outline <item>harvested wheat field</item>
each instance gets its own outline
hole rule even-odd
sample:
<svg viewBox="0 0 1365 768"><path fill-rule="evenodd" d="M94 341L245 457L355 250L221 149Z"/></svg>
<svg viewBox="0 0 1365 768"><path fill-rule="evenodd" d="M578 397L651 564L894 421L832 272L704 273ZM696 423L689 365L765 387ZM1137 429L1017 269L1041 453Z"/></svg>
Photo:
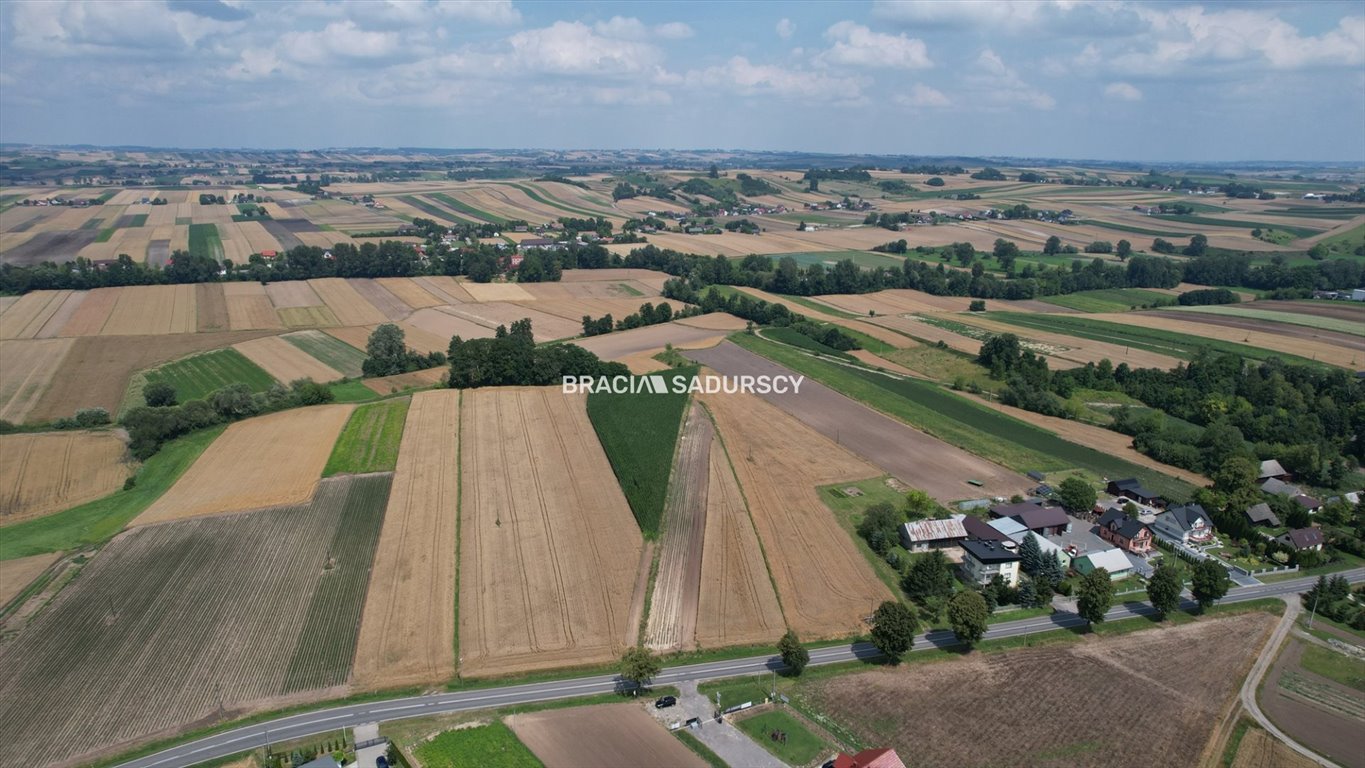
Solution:
<svg viewBox="0 0 1365 768"><path fill-rule="evenodd" d="M869 310L874 310L879 314L893 314L942 311L963 312L967 311L972 299L968 297L937 296L910 289L888 289L868 294L844 295L837 294L814 297L818 301L825 303L854 314L867 315Z"/></svg>
<svg viewBox="0 0 1365 768"><path fill-rule="evenodd" d="M196 330L201 333L210 332L227 331L230 327L230 322L225 295L221 285L204 283L196 285L197 323Z"/></svg>
<svg viewBox="0 0 1365 768"><path fill-rule="evenodd" d="M663 285L671 276L656 271L637 268L609 268L607 269L590 270L580 269L563 271L561 282L568 284L584 282L612 282L616 283L625 282L637 282L646 286L656 293L662 290Z"/></svg>
<svg viewBox="0 0 1365 768"><path fill-rule="evenodd" d="M120 288L116 303L101 331L101 335L149 335L195 333L197 329L196 291L194 285L180 285L152 286L132 286Z"/></svg>
<svg viewBox="0 0 1365 768"><path fill-rule="evenodd" d="M258 283L227 283L222 286L226 302L230 329L235 330L278 329L283 327L265 287Z"/></svg>
<svg viewBox="0 0 1365 768"><path fill-rule="evenodd" d="M269 336L240 343L232 346L280 382L291 382L297 379L309 378L319 383L325 383L345 378L345 374L328 366L279 336Z"/></svg>
<svg viewBox="0 0 1365 768"><path fill-rule="evenodd" d="M365 386L378 394L383 395L410 389L432 386L446 379L449 372L445 367L427 369L384 377L366 378L362 382Z"/></svg>
<svg viewBox="0 0 1365 768"><path fill-rule="evenodd" d="M405 319L413 311L410 307L382 285L375 280L358 278L350 278L345 281L366 301L385 317L387 322L393 322Z"/></svg>
<svg viewBox="0 0 1365 768"><path fill-rule="evenodd" d="M118 299L120 288L97 288L88 292L85 299L61 329L59 335L67 337L91 336L100 334L110 315Z"/></svg>
<svg viewBox="0 0 1365 768"><path fill-rule="evenodd" d="M475 302L510 301L524 301L535 300L533 296L520 286L514 283L487 283L465 282L461 284Z"/></svg>
<svg viewBox="0 0 1365 768"><path fill-rule="evenodd" d="M879 476L882 472L845 449L761 398L747 395L707 395L702 398L710 409L750 509L764 551L749 553L753 558L765 555L790 627L807 639L838 637L865 631L863 619L892 594L874 573L817 494L816 486Z"/></svg>
<svg viewBox="0 0 1365 768"><path fill-rule="evenodd" d="M0 721L5 723L7 743L51 766L85 765L158 738L257 712L343 695L354 652L357 628L391 477L385 474L328 479L311 503L224 518L202 518L126 531L101 549L57 598L0 649Z"/></svg>
<svg viewBox="0 0 1365 768"><path fill-rule="evenodd" d="M1258 612L1104 638L1088 637L1076 643L971 656L960 659L845 675L810 685L802 697L818 710L848 728L860 741L893 747L903 755L915 755L915 766L1106 766L1201 765L1200 756L1274 624L1276 617ZM999 702L1014 700L1024 690L1031 696L1028 706L999 706ZM1134 732L1144 735L1137 749L1129 737ZM971 738L963 738L965 723L970 723Z"/></svg>
<svg viewBox="0 0 1365 768"><path fill-rule="evenodd" d="M449 303L446 299L436 296L412 278L379 278L374 281L403 302L406 306L412 310Z"/></svg>
<svg viewBox="0 0 1365 768"><path fill-rule="evenodd" d="M72 347L73 339L25 339L0 341L0 419L16 423L22 423L38 402Z"/></svg>
<svg viewBox="0 0 1365 768"><path fill-rule="evenodd" d="M3 606L20 593L54 562L62 556L61 551L8 560L0 561L0 606Z"/></svg>
<svg viewBox="0 0 1365 768"><path fill-rule="evenodd" d="M322 299L341 325L369 325L387 322L388 318L358 293L354 287L343 278L321 278L307 281Z"/></svg>
<svg viewBox="0 0 1365 768"><path fill-rule="evenodd" d="M354 407L349 405L323 405L285 411L234 423L210 446L165 494L131 523L137 526L208 515L307 502L312 496L338 436Z"/></svg>
<svg viewBox="0 0 1365 768"><path fill-rule="evenodd" d="M1133 368L1157 368L1170 370L1183 362L1170 356L1113 343L1099 341L1063 334L1021 328L975 315L965 313L953 315L951 319L980 328L991 333L1012 333L1019 336L1025 347L1049 357L1049 363L1053 368L1068 367L1056 361L1070 361L1077 366L1107 358L1114 364L1126 363ZM1164 320L1144 314L1143 324L1149 327L1162 327ZM1134 323L1134 316L1120 317L1117 322L1123 324ZM1097 314L1086 316L1096 320L1106 316ZM1187 323L1192 326L1199 327L1199 323Z"/></svg>
<svg viewBox="0 0 1365 768"><path fill-rule="evenodd" d="M729 331L693 327L681 321L670 322L576 340L575 344L596 354L604 360L619 360L642 353L655 354L663 351L669 344L678 349L695 349L713 346L723 340Z"/></svg>
<svg viewBox="0 0 1365 768"><path fill-rule="evenodd" d="M1230 768L1315 768L1320 764L1300 754L1259 727L1251 727L1245 732Z"/></svg>
<svg viewBox="0 0 1365 768"><path fill-rule="evenodd" d="M297 280L270 283L265 286L267 295L275 308L293 308L322 306L323 302L313 289L306 281Z"/></svg>
<svg viewBox="0 0 1365 768"><path fill-rule="evenodd" d="M832 323L865 334L897 348L904 348L915 345L915 341L880 324L867 320L849 318L839 314L840 310L832 307L825 309L813 309L809 306L798 304L784 297L754 288L741 287L737 289L761 300L786 306L791 312L809 317L813 320Z"/></svg>
<svg viewBox="0 0 1365 768"><path fill-rule="evenodd" d="M531 319L533 335L537 343L577 336L582 333L581 320L570 320L520 305L504 302L471 303L438 308L437 311L452 315L492 329L500 325L506 326L523 319Z"/></svg>
<svg viewBox="0 0 1365 768"><path fill-rule="evenodd" d="M23 295L0 316L0 339L30 339L38 337L43 328L61 308L73 292L68 290L58 291L36 291Z"/></svg>
<svg viewBox="0 0 1365 768"><path fill-rule="evenodd" d="M182 334L156 336L93 336L49 341L53 344L68 344L69 348L28 414L30 420L43 421L70 416L80 408L103 407L112 414L117 412L133 373L195 353L219 348L268 334L264 331ZM0 387L4 386L5 374L0 373ZM15 342L4 342L6 351Z"/></svg>
<svg viewBox="0 0 1365 768"><path fill-rule="evenodd" d="M446 351L450 338L457 335L463 339L480 338L491 338L494 334L494 329L465 318L448 313L454 307L437 307L419 310L412 315L404 325L418 330L438 340L443 338L446 344L439 346L440 351ZM409 338L408 344L416 349L421 349Z"/></svg>
<svg viewBox="0 0 1365 768"><path fill-rule="evenodd" d="M499 388L468 391L463 396L461 475L459 665L462 675L489 675L613 661L634 641L638 627L628 625L643 539L587 416L585 396L567 396L552 388Z"/></svg>
<svg viewBox="0 0 1365 768"><path fill-rule="evenodd" d="M728 457L719 441L713 441L709 454L705 531L695 639L699 647L708 648L732 645L770 643L787 629L751 517Z"/></svg>
<svg viewBox="0 0 1365 768"><path fill-rule="evenodd" d="M706 763L646 712L639 703L618 703L517 714L505 718L504 722L547 768L581 768L588 765L597 768L636 768L640 766L666 766L670 768L705 768Z"/></svg>
<svg viewBox="0 0 1365 768"><path fill-rule="evenodd" d="M125 461L126 445L111 432L71 432L14 434L0 436L0 526L8 525L66 509L107 495L121 488L131 469Z"/></svg>
<svg viewBox="0 0 1365 768"><path fill-rule="evenodd" d="M409 410L361 624L353 676L356 685L368 689L447 681L455 675L456 527L458 523L460 391L445 390L415 394Z"/></svg>
<svg viewBox="0 0 1365 768"><path fill-rule="evenodd" d="M452 277L446 276L430 276L424 277L412 278L413 282L447 303L454 304L475 301L461 282Z"/></svg>
<svg viewBox="0 0 1365 768"><path fill-rule="evenodd" d="M1225 320L1215 315L1192 313L1144 312L1137 316L1118 314L1093 314L1090 318L1119 324L1140 323L1144 327L1186 334L1193 336L1246 344L1257 348L1295 355L1355 371L1365 363L1365 355L1360 338L1303 328L1284 327L1280 324L1249 322L1238 323L1243 327L1228 327ZM1190 319L1172 316L1177 314Z"/></svg>

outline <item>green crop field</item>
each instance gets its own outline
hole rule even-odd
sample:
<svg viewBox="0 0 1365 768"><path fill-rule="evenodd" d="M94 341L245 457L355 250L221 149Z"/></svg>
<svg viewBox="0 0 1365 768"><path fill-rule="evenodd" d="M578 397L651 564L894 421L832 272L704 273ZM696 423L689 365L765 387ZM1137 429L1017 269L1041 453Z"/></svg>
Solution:
<svg viewBox="0 0 1365 768"><path fill-rule="evenodd" d="M1174 297L1151 291L1140 289L1106 289L1043 297L1044 302L1088 313L1120 312L1175 303Z"/></svg>
<svg viewBox="0 0 1365 768"><path fill-rule="evenodd" d="M1314 328L1358 336L1365 336L1365 312L1361 312L1361 319L1354 321L1346 319L1259 309L1237 305L1211 305L1203 306L1178 307L1180 311L1240 317Z"/></svg>
<svg viewBox="0 0 1365 768"><path fill-rule="evenodd" d="M731 341L835 389L852 398L949 443L1020 472L1077 469L1108 477L1136 477L1171 500L1185 500L1193 490L1187 483L1117 457L1066 440L1049 431L967 399L935 383L917 379L892 377L864 368L813 357L754 336L734 334Z"/></svg>
<svg viewBox="0 0 1365 768"><path fill-rule="evenodd" d="M1239 220L1193 215L1171 214L1155 214L1151 218L1199 225L1250 229L1265 228L1270 225L1260 222ZM1274 228L1290 232L1298 237L1309 237L1321 233L1321 229L1315 228L1288 226L1281 225Z"/></svg>
<svg viewBox="0 0 1365 768"><path fill-rule="evenodd" d="M533 200L552 207L562 210L575 217L596 218L605 214L601 211L595 211L569 205L557 199L541 194L542 190L521 184L508 184L520 190Z"/></svg>
<svg viewBox="0 0 1365 768"><path fill-rule="evenodd" d="M735 725L742 731L782 761L790 765L806 765L829 751L827 745L793 716L781 710L773 710L739 720ZM780 741L772 738L779 734L783 737Z"/></svg>
<svg viewBox="0 0 1365 768"><path fill-rule="evenodd" d="M1365 223L1354 228L1324 238L1321 242L1329 246L1333 257L1340 257L1356 255L1356 249L1365 247Z"/></svg>
<svg viewBox="0 0 1365 768"><path fill-rule="evenodd" d="M1079 223L1120 232L1168 238L1189 238L1192 233L1167 230L1160 230L1135 226L1102 220L1083 220ZM1135 248L1140 247L1135 243Z"/></svg>
<svg viewBox="0 0 1365 768"><path fill-rule="evenodd" d="M677 440L688 399L688 394L627 394L593 393L588 395L586 410L634 515L646 538L655 538L658 534ZM695 366L669 371L670 375L690 376L696 372Z"/></svg>
<svg viewBox="0 0 1365 768"><path fill-rule="evenodd" d="M203 224L189 224L188 247L191 255L197 257L208 257L221 261L223 257L223 249L218 231L215 224L210 223Z"/></svg>
<svg viewBox="0 0 1365 768"><path fill-rule="evenodd" d="M851 355L828 346L788 327L773 327L763 329L761 332L764 337L786 344L810 351L847 360L854 359Z"/></svg>
<svg viewBox="0 0 1365 768"><path fill-rule="evenodd" d="M444 193L433 193L427 196L454 210L465 214L471 217L492 223L499 224L505 223L505 219L484 211Z"/></svg>
<svg viewBox="0 0 1365 768"><path fill-rule="evenodd" d="M359 378L362 374L362 366L366 357L365 353L331 335L315 330L308 330L295 333L286 334L281 338L349 378Z"/></svg>
<svg viewBox="0 0 1365 768"><path fill-rule="evenodd" d="M193 433L167 443L137 470L134 488L115 492L109 496L54 514L5 527L0 538L0 561L57 551L68 551L101 543L108 540L164 493L222 432L226 427L219 426Z"/></svg>
<svg viewBox="0 0 1365 768"><path fill-rule="evenodd" d="M544 764L518 739L513 731L499 720L486 725L447 731L419 744L414 750L414 755L425 768L534 768Z"/></svg>
<svg viewBox="0 0 1365 768"><path fill-rule="evenodd" d="M180 359L146 372L145 379L147 383L164 382L174 387L180 402L201 399L217 390L234 383L244 383L256 392L265 391L275 383L275 378L233 348L225 348Z"/></svg>
<svg viewBox="0 0 1365 768"><path fill-rule="evenodd" d="M1258 361L1276 357L1289 362L1322 367L1324 364L1304 358L1227 341L1144 327L1136 324L1126 325L1072 315L1030 314L1006 312L989 312L988 318L1019 327L1064 334L1083 338L1120 344L1184 359L1192 359L1200 349L1210 349L1218 352L1242 355L1244 358Z"/></svg>
<svg viewBox="0 0 1365 768"><path fill-rule="evenodd" d="M0 682L0 710L9 744L54 762L84 763L80 756L117 744L165 733L172 726L197 722L265 699L344 684L349 676L369 576L391 480L390 474L322 481L311 503L222 516L209 516L138 528L110 543L84 567L79 578L5 646L5 677ZM118 685L90 685L94 680L119 680Z"/></svg>
<svg viewBox="0 0 1365 768"><path fill-rule="evenodd" d="M149 217L149 214L137 214L132 216L129 226L131 228L137 228L144 227Z"/></svg>
<svg viewBox="0 0 1365 768"><path fill-rule="evenodd" d="M1365 692L1365 669L1358 660L1353 659L1342 653L1315 645L1305 644L1300 663L1304 669L1361 692Z"/></svg>
<svg viewBox="0 0 1365 768"><path fill-rule="evenodd" d="M457 215L448 210L429 201L414 195L397 196L398 200L431 216L439 221L462 224L472 223L467 219Z"/></svg>
<svg viewBox="0 0 1365 768"><path fill-rule="evenodd" d="M107 242L112 238L113 234L117 231L117 227L109 227L101 230L97 235L94 242L99 243Z"/></svg>
<svg viewBox="0 0 1365 768"><path fill-rule="evenodd" d="M359 473L391 471L395 468L401 439L410 402L410 398L399 398L360 406L353 412L338 439L323 473L324 477L345 473Z"/></svg>

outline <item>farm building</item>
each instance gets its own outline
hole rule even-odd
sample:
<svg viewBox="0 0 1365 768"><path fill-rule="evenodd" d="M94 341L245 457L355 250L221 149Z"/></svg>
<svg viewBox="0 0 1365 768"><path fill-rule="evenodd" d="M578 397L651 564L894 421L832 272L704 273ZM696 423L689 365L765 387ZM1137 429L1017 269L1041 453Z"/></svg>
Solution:
<svg viewBox="0 0 1365 768"><path fill-rule="evenodd" d="M1282 466L1277 460L1272 459L1261 462L1258 476L1258 480L1263 481L1273 478L1282 481L1289 481L1292 477Z"/></svg>
<svg viewBox="0 0 1365 768"><path fill-rule="evenodd" d="M1260 488L1262 492L1274 495L1281 495L1293 497L1301 494L1302 492L1298 486L1288 483L1276 478L1270 478L1261 483Z"/></svg>
<svg viewBox="0 0 1365 768"><path fill-rule="evenodd" d="M1280 520L1267 503L1261 502L1250 507L1243 512L1248 522L1253 525L1260 525L1274 528L1281 525Z"/></svg>
<svg viewBox="0 0 1365 768"><path fill-rule="evenodd" d="M1123 479L1125 480L1110 481L1107 486L1107 492L1115 496L1131 499L1139 503L1154 506L1161 506L1162 500L1159 494L1146 488L1135 478Z"/></svg>
<svg viewBox="0 0 1365 768"><path fill-rule="evenodd" d="M1098 531L1101 538L1129 552L1140 555L1146 555L1151 551L1153 544L1153 536L1149 527L1138 519L1128 517L1121 509L1110 509L1098 521Z"/></svg>
<svg viewBox="0 0 1365 768"><path fill-rule="evenodd" d="M557 242L552 240L541 238L529 238L518 243L518 248L523 251L533 249L543 249L554 248L558 246Z"/></svg>
<svg viewBox="0 0 1365 768"><path fill-rule="evenodd" d="M1018 543L1029 530L1025 525L1014 518L1000 518L989 523L989 527L1005 537L1005 540ZM992 536L989 540L995 540Z"/></svg>
<svg viewBox="0 0 1365 768"><path fill-rule="evenodd" d="M1320 529L1311 527L1309 528L1293 529L1278 537L1276 541L1297 551L1320 551L1324 543L1324 538Z"/></svg>
<svg viewBox="0 0 1365 768"><path fill-rule="evenodd" d="M990 507L989 511L992 518L1007 518L1012 517L1023 511L1041 506L1042 501L1037 499L1022 502L1006 504L998 504Z"/></svg>
<svg viewBox="0 0 1365 768"><path fill-rule="evenodd" d="M969 538L990 541L1002 542L1011 541L1010 537L992 524L977 517L967 516L961 522Z"/></svg>
<svg viewBox="0 0 1365 768"><path fill-rule="evenodd" d="M1082 575L1086 575L1098 568L1104 568L1109 572L1111 579L1116 580L1130 576L1133 569L1132 564L1120 549L1113 548L1106 550L1085 555L1072 561L1072 569Z"/></svg>
<svg viewBox="0 0 1365 768"><path fill-rule="evenodd" d="M864 750L853 755L839 753L833 761L834 768L907 768L894 749L881 748Z"/></svg>
<svg viewBox="0 0 1365 768"><path fill-rule="evenodd" d="M1044 506L1040 501L993 506L990 510L992 517L1015 520L1026 529L1045 535L1061 533L1069 529L1072 521L1061 507Z"/></svg>
<svg viewBox="0 0 1365 768"><path fill-rule="evenodd" d="M968 536L962 522L963 515L951 519L927 520L905 523L900 526L900 539L902 544L908 551L917 552L954 546Z"/></svg>
<svg viewBox="0 0 1365 768"><path fill-rule="evenodd" d="M1188 504L1170 508L1156 517L1153 526L1154 533L1166 540L1188 545L1207 543L1214 538L1214 528L1211 519L1199 504Z"/></svg>
<svg viewBox="0 0 1365 768"><path fill-rule="evenodd" d="M966 578L974 584L987 584L998 574L1009 586L1017 586L1018 580L1020 558L1016 551L1016 544L968 539L960 543L964 555L961 567Z"/></svg>

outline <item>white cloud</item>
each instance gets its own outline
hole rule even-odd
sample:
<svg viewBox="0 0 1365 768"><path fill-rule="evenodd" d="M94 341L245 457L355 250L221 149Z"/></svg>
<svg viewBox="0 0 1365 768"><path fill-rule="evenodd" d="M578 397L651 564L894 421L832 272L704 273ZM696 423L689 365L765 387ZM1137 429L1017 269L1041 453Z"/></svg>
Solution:
<svg viewBox="0 0 1365 768"><path fill-rule="evenodd" d="M833 42L833 46L816 57L820 63L868 68L921 69L933 67L923 40L907 38L904 34L894 35L874 32L868 28L851 21L841 21L830 27L824 36Z"/></svg>
<svg viewBox="0 0 1365 768"><path fill-rule="evenodd" d="M951 104L950 99L940 91L936 89L921 83L915 83L908 93L897 93L892 100L903 106L912 107L944 107Z"/></svg>
<svg viewBox="0 0 1365 768"><path fill-rule="evenodd" d="M873 7L873 17L893 22L919 26L1013 26L1033 24L1047 7L1068 8L1073 4L1064 2L1048 3L1039 0L876 0Z"/></svg>
<svg viewBox="0 0 1365 768"><path fill-rule="evenodd" d="M658 38L673 40L690 38L694 36L694 30L688 24L681 22L668 22L654 26L654 33Z"/></svg>
<svg viewBox="0 0 1365 768"><path fill-rule="evenodd" d="M1144 95L1142 91L1129 83L1123 82L1114 82L1106 86L1104 90L1104 94L1106 98L1111 100L1135 102L1142 100Z"/></svg>
<svg viewBox="0 0 1365 768"><path fill-rule="evenodd" d="M1056 105L1056 100L1049 94L1031 86L993 50L988 48L979 54L972 71L963 76L963 80L972 92L973 99L987 105L1002 106L1020 105L1040 110L1052 110Z"/></svg>
<svg viewBox="0 0 1365 768"><path fill-rule="evenodd" d="M282 35L276 50L292 60L307 64L323 64L339 59L385 59L408 49L400 33L393 31L372 31L361 29L351 20L329 23L322 31L293 32Z"/></svg>
<svg viewBox="0 0 1365 768"><path fill-rule="evenodd" d="M855 100L861 96L862 82L856 78L831 76L823 73L809 72L771 65L754 64L745 57L735 56L723 65L686 73L687 83L695 87L718 88L730 90L747 95L772 94L780 97L837 101Z"/></svg>
<svg viewBox="0 0 1365 768"><path fill-rule="evenodd" d="M645 40L652 36L657 38L670 40L683 39L693 36L694 32L690 26L681 22L669 22L649 27L636 18L616 16L604 22L598 22L593 25L593 30L604 37L629 40Z"/></svg>
<svg viewBox="0 0 1365 768"><path fill-rule="evenodd" d="M783 39L789 39L794 33L796 29L796 25L790 18L782 18L777 23L775 29L778 36Z"/></svg>
<svg viewBox="0 0 1365 768"><path fill-rule="evenodd" d="M521 71L547 74L596 75L632 74L647 71L662 60L658 48L645 42L604 37L582 23L558 21L549 27L518 32L507 39L512 52L500 62L507 68Z"/></svg>
<svg viewBox="0 0 1365 768"><path fill-rule="evenodd" d="M83 3L66 0L11 3L14 46L43 55L58 55L115 53L151 56L186 52L207 35L240 27L240 22L224 22L183 11L171 11L163 3L150 0L136 0L118 3Z"/></svg>
<svg viewBox="0 0 1365 768"><path fill-rule="evenodd" d="M520 23L522 19L520 12L513 5L512 0L439 0L436 5L440 13L447 17L493 24L508 25Z"/></svg>

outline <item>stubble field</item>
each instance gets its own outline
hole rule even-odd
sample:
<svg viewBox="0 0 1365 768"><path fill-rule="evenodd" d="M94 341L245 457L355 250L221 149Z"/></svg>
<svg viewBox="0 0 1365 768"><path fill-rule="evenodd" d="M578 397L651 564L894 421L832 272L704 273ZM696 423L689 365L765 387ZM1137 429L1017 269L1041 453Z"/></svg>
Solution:
<svg viewBox="0 0 1365 768"><path fill-rule="evenodd" d="M579 768L590 765L599 768L634 768L647 765L675 768L703 768L707 765L637 704L609 704L511 715L504 721L547 768Z"/></svg>
<svg viewBox="0 0 1365 768"><path fill-rule="evenodd" d="M133 467L125 462L126 448L124 442L110 432L58 432L0 435L0 527L56 512L109 494L121 488Z"/></svg>

